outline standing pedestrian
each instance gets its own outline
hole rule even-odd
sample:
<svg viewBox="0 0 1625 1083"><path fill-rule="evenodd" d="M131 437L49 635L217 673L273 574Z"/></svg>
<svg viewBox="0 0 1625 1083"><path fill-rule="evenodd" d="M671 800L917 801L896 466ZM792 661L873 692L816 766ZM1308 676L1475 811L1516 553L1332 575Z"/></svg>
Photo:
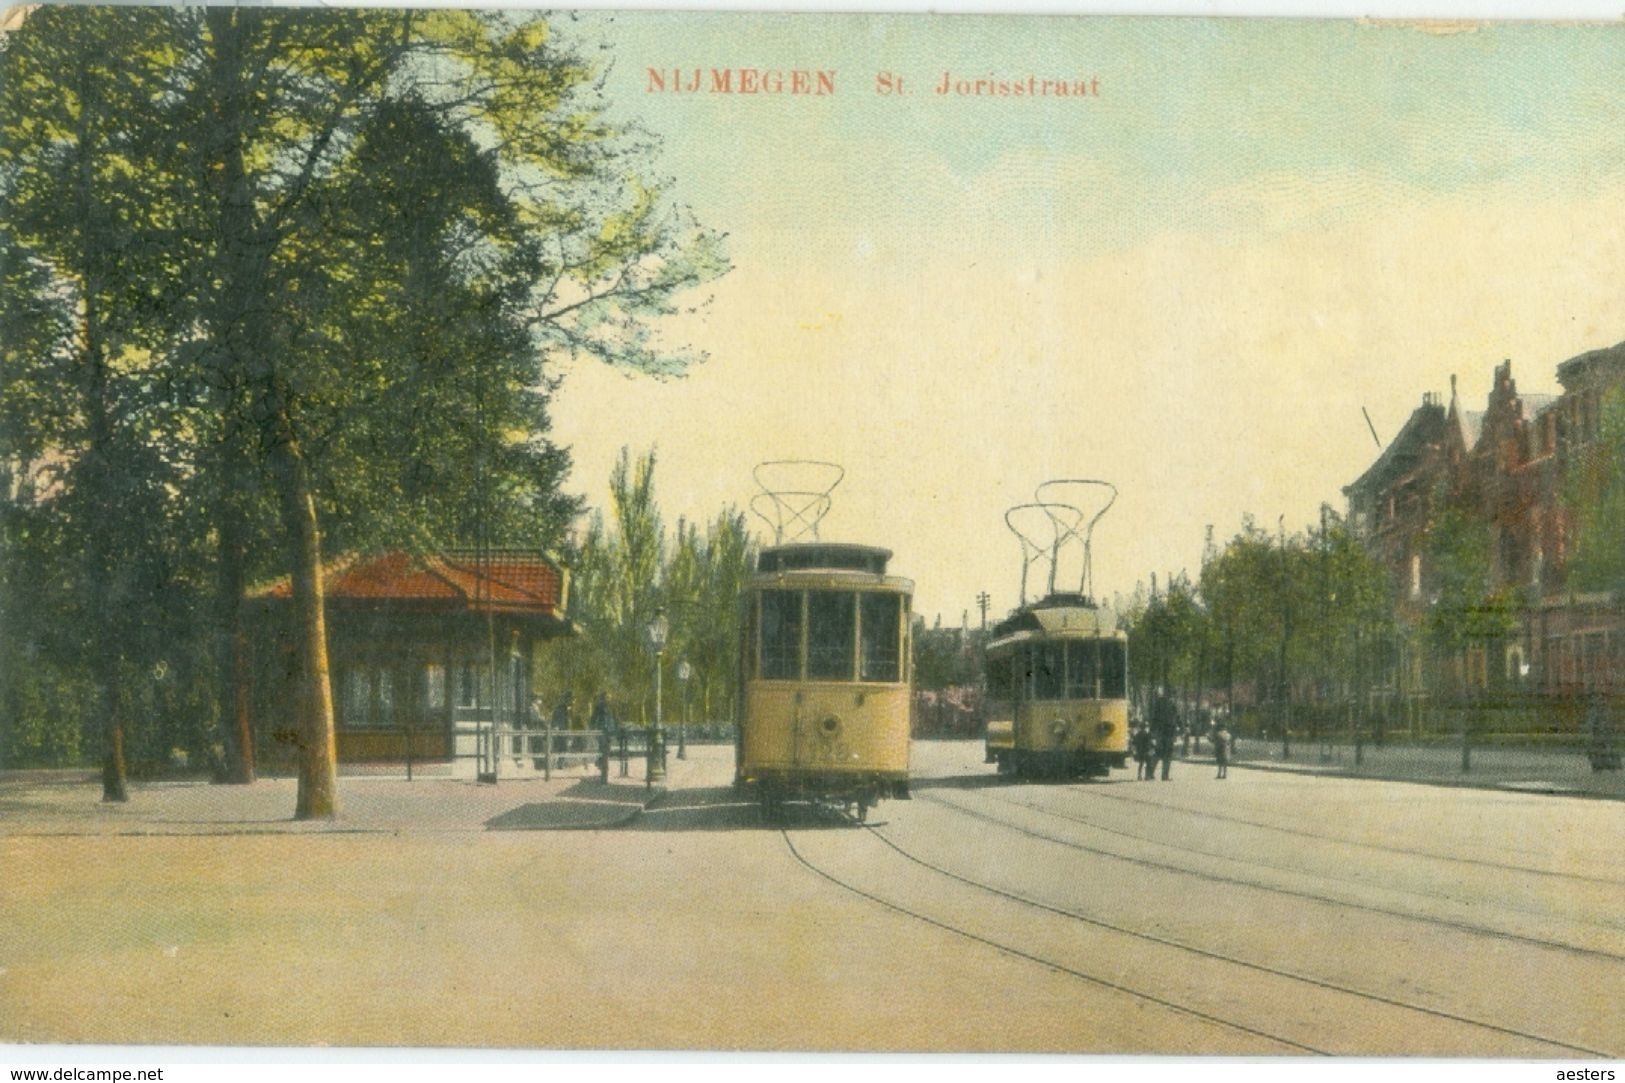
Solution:
<svg viewBox="0 0 1625 1083"><path fill-rule="evenodd" d="M590 716L590 728L594 730L607 731L613 728L614 724L607 695L604 691L599 691L595 697Z"/></svg>
<svg viewBox="0 0 1625 1083"><path fill-rule="evenodd" d="M1216 778L1223 779L1227 777L1227 769L1230 757L1231 743L1231 735L1221 722L1219 728L1212 734L1212 740L1217 771Z"/></svg>
<svg viewBox="0 0 1625 1083"><path fill-rule="evenodd" d="M1142 725L1135 730L1131 740L1132 751L1137 767L1137 780L1148 780L1151 776L1152 738L1148 725Z"/></svg>
<svg viewBox="0 0 1625 1083"><path fill-rule="evenodd" d="M1159 687L1153 707L1152 724L1155 746L1154 757L1161 765L1161 780L1168 780L1175 741L1179 723L1178 710L1171 698Z"/></svg>

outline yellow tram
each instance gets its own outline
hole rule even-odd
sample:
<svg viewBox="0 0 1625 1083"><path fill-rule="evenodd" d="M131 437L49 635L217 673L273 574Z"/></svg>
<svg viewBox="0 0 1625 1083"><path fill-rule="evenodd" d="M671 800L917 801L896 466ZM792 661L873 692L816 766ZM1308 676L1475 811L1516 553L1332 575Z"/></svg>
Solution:
<svg viewBox="0 0 1625 1083"><path fill-rule="evenodd" d="M910 581L885 574L890 551L868 546L811 542L764 548L742 598L741 702L736 782L754 790L766 813L774 815L786 799L832 801L854 808L860 821L883 796L907 797L910 723Z"/></svg>
<svg viewBox="0 0 1625 1083"><path fill-rule="evenodd" d="M1004 773L1026 776L1067 777L1101 775L1127 763L1129 735L1127 636L1113 611L1096 603L1092 594L1092 537L1095 526L1116 500L1116 486L1094 479L1056 479L1039 484L1033 501L1007 510L1004 521L1022 544L1022 604L995 627L986 648L985 676L989 717L986 733L986 759ZM1074 546L1081 550L1082 575L1077 592L1056 591L1056 575L1064 552ZM1048 592L1041 600L1027 603L1027 572L1040 560L1049 564ZM1089 500L1104 490L1107 498L1091 518L1076 504L1056 497L1066 489L1084 489ZM1024 515L1037 522L1038 530L1017 521Z"/></svg>
<svg viewBox="0 0 1625 1083"><path fill-rule="evenodd" d="M910 642L912 582L886 573L891 551L873 546L818 541L817 527L844 472L835 464L793 460L759 464L754 475L762 491L750 506L774 529L777 544L763 548L741 595L736 787L754 792L767 816L776 816L786 800L840 803L864 819L869 808L884 796L908 797L911 678ZM787 531L811 540L786 540Z"/></svg>
<svg viewBox="0 0 1625 1083"><path fill-rule="evenodd" d="M1110 768L1125 766L1128 752L1127 635L1116 627L1116 615L1080 594L1054 594L1021 609L996 626L987 648L986 678L990 716L986 739L987 758L1003 773L1056 777L1107 774Z"/></svg>

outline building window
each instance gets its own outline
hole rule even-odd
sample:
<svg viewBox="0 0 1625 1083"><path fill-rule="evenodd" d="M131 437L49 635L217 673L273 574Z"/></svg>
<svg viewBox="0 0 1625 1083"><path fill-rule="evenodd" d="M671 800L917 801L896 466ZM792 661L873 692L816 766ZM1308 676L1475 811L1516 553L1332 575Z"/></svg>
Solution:
<svg viewBox="0 0 1625 1083"><path fill-rule="evenodd" d="M348 728L363 728L371 725L371 692L369 674L365 667L353 666L346 669L344 675L344 722Z"/></svg>
<svg viewBox="0 0 1625 1083"><path fill-rule="evenodd" d="M424 668L424 700L426 708L435 709L443 709L446 704L446 670L444 666L436 663L429 663Z"/></svg>
<svg viewBox="0 0 1625 1083"><path fill-rule="evenodd" d="M376 712L373 720L376 725L386 727L393 726L395 721L394 708L394 674L390 668L381 668L376 671Z"/></svg>
<svg viewBox="0 0 1625 1083"><path fill-rule="evenodd" d="M457 670L456 703L457 708L472 709L482 708L489 705L488 685L489 681L489 666L465 661Z"/></svg>

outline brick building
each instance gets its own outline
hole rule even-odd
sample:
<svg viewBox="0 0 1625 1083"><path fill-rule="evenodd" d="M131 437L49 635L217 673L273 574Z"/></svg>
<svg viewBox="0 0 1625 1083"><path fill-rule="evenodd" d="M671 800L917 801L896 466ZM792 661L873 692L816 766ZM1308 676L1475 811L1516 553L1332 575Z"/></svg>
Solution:
<svg viewBox="0 0 1625 1083"><path fill-rule="evenodd" d="M1565 482L1571 467L1597 449L1605 394L1625 387L1625 343L1573 357L1556 367L1561 395L1519 393L1509 360L1495 367L1484 411L1468 411L1459 400L1454 377L1448 406L1428 393L1397 436L1360 478L1345 488L1350 523L1392 574L1403 625L1412 631L1390 686L1403 697L1424 698L1442 688L1484 688L1512 696L1569 697L1594 690L1625 690L1625 612L1616 593L1582 593L1571 589L1567 574L1577 524L1565 501ZM1446 506L1466 507L1485 530L1492 586L1506 589L1517 601L1517 626L1511 635L1469 652L1465 659L1429 660L1419 629L1439 589L1427 558L1428 531Z"/></svg>

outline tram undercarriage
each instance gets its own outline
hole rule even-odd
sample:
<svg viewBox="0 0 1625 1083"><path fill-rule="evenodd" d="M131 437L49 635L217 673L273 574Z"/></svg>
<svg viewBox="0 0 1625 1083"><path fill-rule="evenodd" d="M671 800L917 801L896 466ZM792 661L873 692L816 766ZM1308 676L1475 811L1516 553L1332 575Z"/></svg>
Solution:
<svg viewBox="0 0 1625 1083"><path fill-rule="evenodd" d="M868 810L886 797L907 800L910 796L907 778L868 774L809 775L797 772L765 774L740 784L753 793L766 820L776 821L782 818L785 804L802 803L844 812L859 822L866 821Z"/></svg>
<svg viewBox="0 0 1625 1083"><path fill-rule="evenodd" d="M991 751L990 759L996 763L999 774L1025 778L1052 778L1107 777L1111 769L1126 767L1127 754L1081 752L1074 750L1024 750L1011 748Z"/></svg>

